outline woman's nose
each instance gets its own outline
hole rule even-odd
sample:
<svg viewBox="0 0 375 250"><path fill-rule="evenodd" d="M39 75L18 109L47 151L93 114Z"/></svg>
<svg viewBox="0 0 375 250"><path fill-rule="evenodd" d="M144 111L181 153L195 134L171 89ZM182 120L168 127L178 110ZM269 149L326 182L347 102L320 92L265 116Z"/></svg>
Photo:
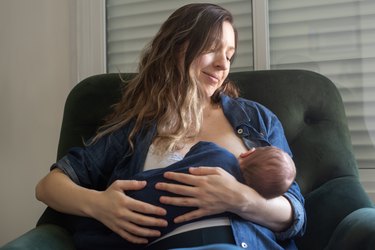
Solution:
<svg viewBox="0 0 375 250"><path fill-rule="evenodd" d="M227 56L223 53L218 53L215 58L215 67L220 69L225 70L229 68L230 66L230 62L227 58Z"/></svg>

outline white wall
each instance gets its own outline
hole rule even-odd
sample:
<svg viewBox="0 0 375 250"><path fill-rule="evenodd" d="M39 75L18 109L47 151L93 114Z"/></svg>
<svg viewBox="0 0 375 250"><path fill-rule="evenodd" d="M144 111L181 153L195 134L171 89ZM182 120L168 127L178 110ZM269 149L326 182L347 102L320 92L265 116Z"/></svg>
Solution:
<svg viewBox="0 0 375 250"><path fill-rule="evenodd" d="M76 11L76 0L0 0L0 201L0 246L34 227L37 220L45 207L34 198L34 188L38 180L48 172L49 167L55 160L64 102L68 92L75 83L77 74L75 25Z"/></svg>

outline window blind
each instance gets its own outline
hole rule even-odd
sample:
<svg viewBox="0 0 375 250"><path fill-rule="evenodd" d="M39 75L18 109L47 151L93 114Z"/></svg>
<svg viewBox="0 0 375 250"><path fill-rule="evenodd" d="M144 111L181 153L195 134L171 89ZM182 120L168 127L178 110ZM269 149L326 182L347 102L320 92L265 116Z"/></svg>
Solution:
<svg viewBox="0 0 375 250"><path fill-rule="evenodd" d="M161 25L173 11L182 6L192 1L170 0L160 0L156 1L148 0L106 0L107 30L107 72L136 72L139 55L144 47L157 32ZM236 71L253 69L252 25L251 4L251 0L217 0L215 1L193 1L196 2L208 2L217 4L229 10L234 15L236 27L239 31L239 44L238 55L235 62L232 67L232 71Z"/></svg>
<svg viewBox="0 0 375 250"><path fill-rule="evenodd" d="M319 0L311 1L289 0L280 1L276 0L269 0L270 53L271 65L272 69L298 68L312 70L321 73L331 79L339 89L343 98L353 143L354 150L360 168L365 169L375 168L375 151L374 147L375 139L375 0Z"/></svg>

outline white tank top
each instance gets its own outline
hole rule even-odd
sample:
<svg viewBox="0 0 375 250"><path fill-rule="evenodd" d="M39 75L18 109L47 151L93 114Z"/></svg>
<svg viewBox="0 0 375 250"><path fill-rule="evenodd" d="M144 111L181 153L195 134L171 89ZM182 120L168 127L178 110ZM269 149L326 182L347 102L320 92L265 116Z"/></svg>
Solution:
<svg viewBox="0 0 375 250"><path fill-rule="evenodd" d="M161 155L155 153L155 146L151 143L146 159L143 171L160 168L163 168L183 159L185 156L176 152L166 152L165 154Z"/></svg>

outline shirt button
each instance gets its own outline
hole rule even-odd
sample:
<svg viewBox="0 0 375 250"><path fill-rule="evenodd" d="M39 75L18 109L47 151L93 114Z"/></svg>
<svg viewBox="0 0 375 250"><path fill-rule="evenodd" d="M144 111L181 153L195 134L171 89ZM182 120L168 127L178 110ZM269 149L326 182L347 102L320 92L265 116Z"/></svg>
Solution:
<svg viewBox="0 0 375 250"><path fill-rule="evenodd" d="M237 131L238 134L242 134L243 133L243 129L241 128L240 127Z"/></svg>
<svg viewBox="0 0 375 250"><path fill-rule="evenodd" d="M243 248L247 248L248 247L247 243L243 242L241 244L242 249Z"/></svg>

